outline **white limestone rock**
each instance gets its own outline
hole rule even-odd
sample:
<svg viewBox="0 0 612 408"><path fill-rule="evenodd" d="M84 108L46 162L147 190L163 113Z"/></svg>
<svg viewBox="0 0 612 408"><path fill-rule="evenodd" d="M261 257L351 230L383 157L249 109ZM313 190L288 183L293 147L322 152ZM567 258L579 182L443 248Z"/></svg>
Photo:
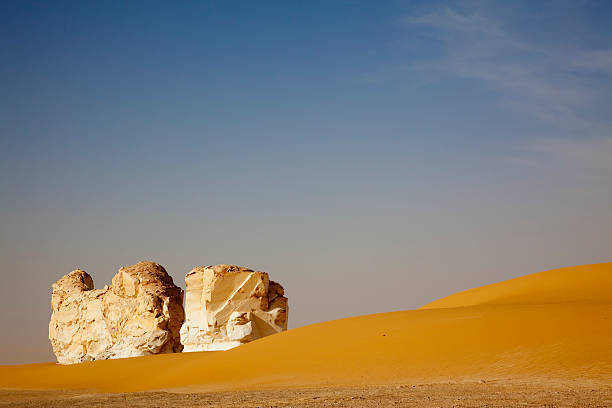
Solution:
<svg viewBox="0 0 612 408"><path fill-rule="evenodd" d="M52 301L52 314L49 326L49 337L58 362L62 364L70 364L95 360L130 357L164 353L180 352L182 348L179 331L184 319L182 290L173 283L172 279L161 265L151 262L140 262L134 266L120 268L112 280L112 285L95 290L91 276L84 271L79 269L72 271L53 284Z"/></svg>
<svg viewBox="0 0 612 408"><path fill-rule="evenodd" d="M287 329L288 301L280 284L269 280L268 274L233 265L198 266L186 275L185 320L180 332L185 352L219 350L227 350L256 339L283 331Z"/></svg>

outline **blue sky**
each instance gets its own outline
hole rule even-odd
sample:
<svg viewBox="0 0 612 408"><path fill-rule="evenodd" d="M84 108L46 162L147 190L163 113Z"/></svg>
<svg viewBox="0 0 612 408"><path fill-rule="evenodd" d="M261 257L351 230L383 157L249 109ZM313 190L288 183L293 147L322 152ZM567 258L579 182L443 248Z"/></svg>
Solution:
<svg viewBox="0 0 612 408"><path fill-rule="evenodd" d="M0 363L51 360L45 326L49 316L48 295L51 282L78 266L91 272L98 287L108 282L118 267L149 259L164 264L179 285L188 269L200 264L233 263L267 271L286 286L291 302L291 327L352 315L413 308L443 295L470 287L554 267L611 261L612 235L612 3L603 1L505 2L85 2L6 1L0 5L0 252L4 264L2 325L23 327L0 342L23 345L24 354L0 355Z"/></svg>

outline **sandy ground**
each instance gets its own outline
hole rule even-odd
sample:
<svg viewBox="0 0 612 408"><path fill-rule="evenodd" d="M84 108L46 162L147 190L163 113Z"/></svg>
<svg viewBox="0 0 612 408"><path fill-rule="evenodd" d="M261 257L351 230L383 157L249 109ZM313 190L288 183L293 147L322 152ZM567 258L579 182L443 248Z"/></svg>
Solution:
<svg viewBox="0 0 612 408"><path fill-rule="evenodd" d="M396 386L386 386L350 388L321 388L209 393L186 393L152 392L108 394L92 394L76 391L20 391L0 390L0 407L168 407L438 407L612 407L612 386L577 384L565 385L533 384L467 383L457 384L407 384Z"/></svg>

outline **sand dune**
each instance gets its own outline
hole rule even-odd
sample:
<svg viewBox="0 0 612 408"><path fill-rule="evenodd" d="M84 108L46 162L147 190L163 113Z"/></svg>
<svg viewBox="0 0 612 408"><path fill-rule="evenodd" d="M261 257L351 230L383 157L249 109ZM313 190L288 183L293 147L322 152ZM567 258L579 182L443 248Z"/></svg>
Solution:
<svg viewBox="0 0 612 408"><path fill-rule="evenodd" d="M376 314L321 323L292 330L261 339L229 351L162 355L61 366L53 363L0 367L0 388L39 389L95 389L101 391L130 391L174 388L191 391L320 386L378 385L413 382L521 380L574 381L610 383L612 378L612 263L548 271L459 293L431 303L418 310Z"/></svg>

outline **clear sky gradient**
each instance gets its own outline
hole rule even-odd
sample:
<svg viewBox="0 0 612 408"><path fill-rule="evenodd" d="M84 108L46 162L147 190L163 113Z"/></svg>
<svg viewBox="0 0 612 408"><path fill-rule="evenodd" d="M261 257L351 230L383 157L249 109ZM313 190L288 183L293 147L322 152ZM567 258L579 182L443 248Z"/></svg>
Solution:
<svg viewBox="0 0 612 408"><path fill-rule="evenodd" d="M0 3L0 257L2 261L0 365L54 360L47 337L51 283L78 266L90 272L98 288L108 283L119 267L149 259L163 264L180 287L188 270L197 265L232 263L266 271L285 286L290 302L290 327L355 315L414 308L452 292L546 269L612 260L612 3L607 1L497 2L464 1L456 2L317 2L126 2L4 1Z"/></svg>

